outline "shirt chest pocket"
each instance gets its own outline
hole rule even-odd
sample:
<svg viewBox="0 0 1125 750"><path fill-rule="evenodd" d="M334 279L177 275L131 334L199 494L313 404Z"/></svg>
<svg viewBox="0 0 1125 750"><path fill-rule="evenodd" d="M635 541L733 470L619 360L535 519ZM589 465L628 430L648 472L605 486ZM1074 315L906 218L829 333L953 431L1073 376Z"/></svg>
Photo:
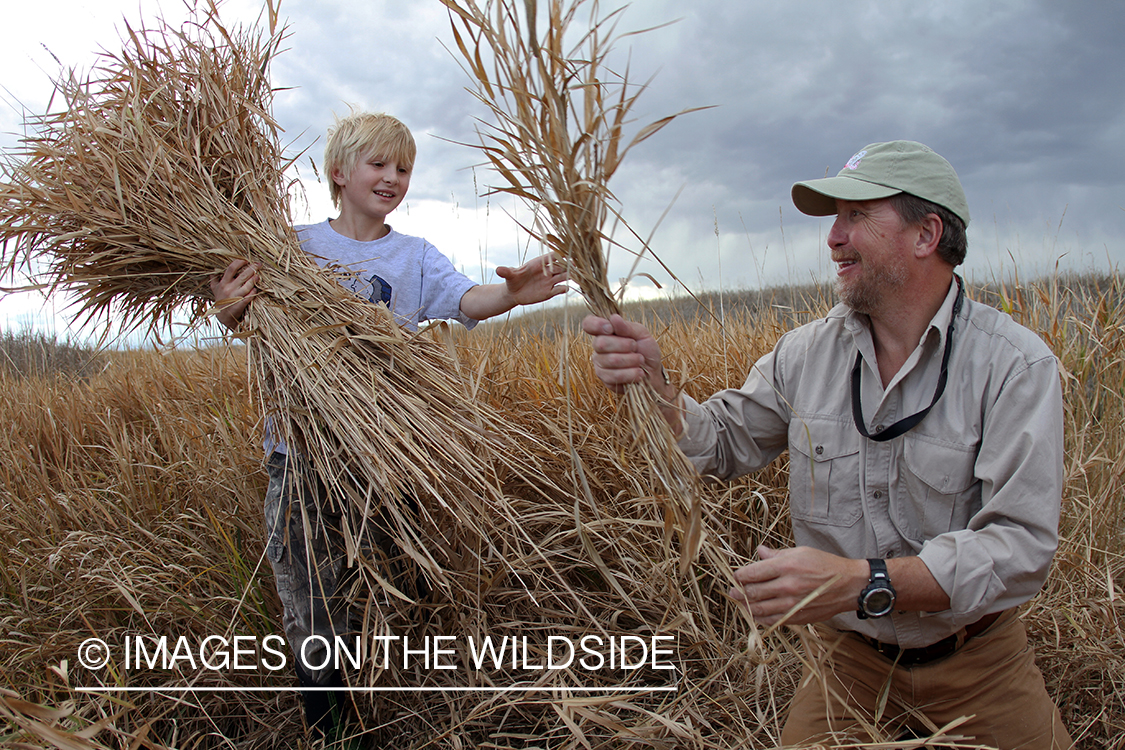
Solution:
<svg viewBox="0 0 1125 750"><path fill-rule="evenodd" d="M860 437L853 425L839 422L795 419L789 426L789 461L790 511L793 518L801 521L839 526L852 526L862 516L862 505L859 497Z"/></svg>
<svg viewBox="0 0 1125 750"><path fill-rule="evenodd" d="M903 457L899 463L901 487L905 490L901 502L893 503L891 512L900 533L907 538L919 541L924 541L951 530L967 528L972 517L980 508L980 484L975 477L976 450L974 446L959 446L935 443L907 436L903 448Z"/></svg>

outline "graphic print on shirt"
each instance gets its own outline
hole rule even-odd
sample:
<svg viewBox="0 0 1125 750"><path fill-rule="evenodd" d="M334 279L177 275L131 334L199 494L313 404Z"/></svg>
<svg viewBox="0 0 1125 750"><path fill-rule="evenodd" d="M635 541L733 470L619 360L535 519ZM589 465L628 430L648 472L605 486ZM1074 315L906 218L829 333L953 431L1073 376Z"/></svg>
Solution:
<svg viewBox="0 0 1125 750"><path fill-rule="evenodd" d="M393 290L391 284L381 277L374 273L367 281L371 291L367 298L369 302L376 303L383 302L389 309L391 303Z"/></svg>

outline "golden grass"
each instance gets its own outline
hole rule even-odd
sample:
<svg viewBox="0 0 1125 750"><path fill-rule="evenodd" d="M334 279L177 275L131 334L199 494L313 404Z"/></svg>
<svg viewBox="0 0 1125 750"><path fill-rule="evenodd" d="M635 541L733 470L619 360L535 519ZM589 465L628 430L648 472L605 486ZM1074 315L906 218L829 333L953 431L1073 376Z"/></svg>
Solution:
<svg viewBox="0 0 1125 750"><path fill-rule="evenodd" d="M87 380L22 378L3 382L0 416L13 428L0 435L0 572L0 620L7 635L0 649L0 682L15 692L0 703L8 723L0 742L36 747L128 747L139 733L151 747L294 747L303 743L297 700L292 692L94 697L73 692L100 676L75 665L76 645L94 633L112 643L129 633L280 633L279 616L268 567L261 566L261 474L253 405L241 351L121 354L108 371ZM784 544L788 538L785 465L778 463L732 486L707 487L701 500L708 550L691 569L696 586L683 586L662 525L650 522L647 509L657 505L629 440L629 425L612 397L591 378L585 341L571 335L527 334L514 325L458 337L459 362L479 400L502 411L511 428L529 436L544 473L539 483L509 474L501 482L507 504L479 522L494 526L500 558L482 554L457 569L477 582L476 599L441 591L417 607L393 599L368 625L394 633L527 635L539 648L545 635L660 632L676 635L677 692L641 696L623 688L664 684L655 676L571 671L545 677L545 684L617 687L617 694L389 694L362 697L361 713L373 737L397 747L772 748L799 668L797 631L780 630L760 644L726 595L725 568L742 563L762 539ZM1125 748L1124 556L1125 396L1125 289L1115 277L1102 287L1059 283L1012 284L992 300L1041 333L1059 355L1065 370L1067 475L1060 550L1048 585L1022 610L1050 689L1081 748ZM711 320L655 324L663 345L697 397L742 381L752 359L768 349L789 324L774 316L734 311L723 331ZM449 676L397 669L372 677L375 685L510 685L539 676L513 669ZM146 670L126 676L129 685L287 686L291 674L172 674ZM568 445L585 465L590 494L579 490ZM518 533L504 514L510 509L520 520Z"/></svg>
<svg viewBox="0 0 1125 750"><path fill-rule="evenodd" d="M181 29L129 30L120 53L104 53L91 75L57 82L61 110L39 117L20 149L6 157L0 182L0 274L43 266L42 283L53 291L68 290L78 299L78 316L97 321L120 315L124 331L139 327L168 335L177 311L197 322L214 311L208 281L237 257L261 263L259 291L238 332L250 351L248 368L259 413L272 419L273 433L310 462L337 501L355 506L358 516L382 508L403 548L438 586L470 585L449 579L449 571L460 566L461 544L490 551L490 531L476 522L505 500L497 489L496 472L535 475L538 470L499 416L467 396L445 341L406 334L384 306L370 305L339 285L344 268L321 269L300 247L289 221L287 167L277 125L271 118L270 64L285 41L270 4L270 30L226 28L212 4ZM407 495L425 500L422 524L443 528L441 542L428 547L400 498ZM349 559L356 557L361 533L344 514ZM368 577L374 596L388 589L387 583Z"/></svg>

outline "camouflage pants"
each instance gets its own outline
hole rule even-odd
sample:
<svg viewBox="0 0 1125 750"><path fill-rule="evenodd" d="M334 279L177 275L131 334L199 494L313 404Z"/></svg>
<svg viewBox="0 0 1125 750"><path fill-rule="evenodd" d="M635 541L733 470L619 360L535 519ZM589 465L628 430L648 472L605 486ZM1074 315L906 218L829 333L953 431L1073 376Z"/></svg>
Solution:
<svg viewBox="0 0 1125 750"><path fill-rule="evenodd" d="M275 452L267 462L269 482L264 501L266 529L266 554L273 568L278 593L283 609L283 629L298 666L326 664L322 669L305 669L316 683L325 683L334 673L333 655L325 645L334 643L336 635L345 636L351 629L346 591L357 569L346 567L346 557L341 530L341 514L329 508L324 487L307 465Z"/></svg>
<svg viewBox="0 0 1125 750"><path fill-rule="evenodd" d="M318 685L331 680L335 673L334 655L324 644L335 644L335 636L351 636L360 629L351 619L367 608L365 602L356 602L353 598L370 596L366 586L356 586L360 572L355 564L348 566L339 508L330 507L324 486L303 460L275 452L267 461L269 482L264 501L266 553L274 572L277 590L283 609L283 630L297 663ZM389 530L389 524L380 513L363 526L365 533L359 544L359 555L378 568L379 575L410 596L420 600L429 595L429 584L414 562L402 552ZM403 501L416 519L419 506L411 499Z"/></svg>

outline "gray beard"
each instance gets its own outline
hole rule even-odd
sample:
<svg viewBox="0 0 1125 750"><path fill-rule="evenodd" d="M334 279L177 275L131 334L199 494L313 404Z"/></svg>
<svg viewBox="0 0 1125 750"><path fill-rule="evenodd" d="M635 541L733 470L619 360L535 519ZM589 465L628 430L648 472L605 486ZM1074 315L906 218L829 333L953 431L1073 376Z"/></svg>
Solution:
<svg viewBox="0 0 1125 750"><path fill-rule="evenodd" d="M871 270L867 277L855 282L847 282L837 279L835 283L835 290L841 302L858 313L869 315L878 309L887 291L896 290L905 286L907 278L906 267L902 264L882 266Z"/></svg>

